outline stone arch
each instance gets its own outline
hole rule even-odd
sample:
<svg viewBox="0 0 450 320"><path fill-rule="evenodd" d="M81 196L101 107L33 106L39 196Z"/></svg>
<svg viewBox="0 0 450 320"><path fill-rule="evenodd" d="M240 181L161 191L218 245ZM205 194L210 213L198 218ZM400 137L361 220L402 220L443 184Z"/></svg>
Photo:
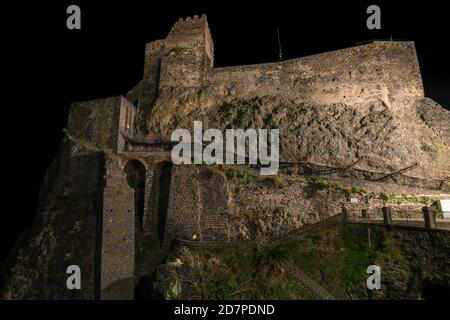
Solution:
<svg viewBox="0 0 450 320"><path fill-rule="evenodd" d="M134 190L134 202L135 232L142 232L143 227L143 223L145 203L145 185L147 168L143 163L137 159L129 159L123 167L123 170L126 175L126 179L128 186Z"/></svg>
<svg viewBox="0 0 450 320"><path fill-rule="evenodd" d="M140 162L144 167L147 172L150 168L149 165L145 159L137 155L128 155L123 157L119 160L121 161L120 164L121 168L124 169L126 164L130 161L133 160Z"/></svg>

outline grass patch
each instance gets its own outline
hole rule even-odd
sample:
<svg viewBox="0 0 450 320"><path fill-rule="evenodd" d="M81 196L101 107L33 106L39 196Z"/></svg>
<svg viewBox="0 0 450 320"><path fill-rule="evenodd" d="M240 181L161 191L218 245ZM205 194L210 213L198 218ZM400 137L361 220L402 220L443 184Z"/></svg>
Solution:
<svg viewBox="0 0 450 320"><path fill-rule="evenodd" d="M433 203L433 199L432 198L427 196L417 197L413 195L409 195L405 194L397 195L391 192L383 192L379 194L379 199L383 200L384 202L388 202L400 204L404 203L411 204L418 204L420 203L425 205L428 206Z"/></svg>
<svg viewBox="0 0 450 320"><path fill-rule="evenodd" d="M274 175L276 176L265 176L262 178L260 179L263 181L268 182L274 186L278 188L283 188L285 185L281 177Z"/></svg>
<svg viewBox="0 0 450 320"><path fill-rule="evenodd" d="M320 178L311 178L306 180L307 184L307 185L316 189L322 190L323 189L329 188L344 192L348 192L348 188L343 185L342 183L335 181L331 181L326 179Z"/></svg>
<svg viewBox="0 0 450 320"><path fill-rule="evenodd" d="M353 186L351 190L352 193L361 194L359 195L364 195L368 193L368 192L365 188L356 186Z"/></svg>
<svg viewBox="0 0 450 320"><path fill-rule="evenodd" d="M229 166L223 165L219 165L213 168L208 168L213 174L223 176L232 181L236 184L235 188L235 192L239 192L243 186L253 183L260 183L258 182L268 183L275 187L279 188L283 188L285 185L285 183L280 176L276 175L270 176L263 176L259 175L256 171L245 167Z"/></svg>

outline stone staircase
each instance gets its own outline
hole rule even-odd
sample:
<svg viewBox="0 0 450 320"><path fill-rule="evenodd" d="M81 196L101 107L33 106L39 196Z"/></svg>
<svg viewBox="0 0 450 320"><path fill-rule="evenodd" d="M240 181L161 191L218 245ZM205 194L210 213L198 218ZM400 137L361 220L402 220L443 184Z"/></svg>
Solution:
<svg viewBox="0 0 450 320"><path fill-rule="evenodd" d="M315 298L323 300L336 300L336 298L329 293L321 286L307 275L296 267L292 267L288 272L290 277L300 286L309 292L312 293Z"/></svg>

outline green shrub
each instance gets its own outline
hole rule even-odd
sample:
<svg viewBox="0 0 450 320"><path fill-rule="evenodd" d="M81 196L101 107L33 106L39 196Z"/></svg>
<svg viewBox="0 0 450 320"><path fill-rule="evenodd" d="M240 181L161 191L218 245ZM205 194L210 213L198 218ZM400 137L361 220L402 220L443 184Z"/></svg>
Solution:
<svg viewBox="0 0 450 320"><path fill-rule="evenodd" d="M382 192L381 194L380 192L380 197L383 201L387 202L391 202L395 200L395 195L393 193L389 192Z"/></svg>
<svg viewBox="0 0 450 320"><path fill-rule="evenodd" d="M274 175L276 176L266 176L261 180L269 182L275 186L275 187L279 188L283 188L284 186L284 184L281 178L281 177Z"/></svg>
<svg viewBox="0 0 450 320"><path fill-rule="evenodd" d="M231 167L227 167L225 172L227 177L227 178L232 179L234 179L236 175L236 171Z"/></svg>
<svg viewBox="0 0 450 320"><path fill-rule="evenodd" d="M166 289L166 293L165 296L166 300L177 300L180 298L181 292L181 286L179 281L177 280Z"/></svg>
<svg viewBox="0 0 450 320"><path fill-rule="evenodd" d="M425 197L421 197L420 202L427 206L431 205L433 201L433 199L427 196L423 196Z"/></svg>
<svg viewBox="0 0 450 320"><path fill-rule="evenodd" d="M259 180L259 175L254 172L251 170L244 168L238 168L230 166L223 169L222 170L224 171L227 178L234 181L236 183L241 184L245 184L243 185L250 183L250 182Z"/></svg>
<svg viewBox="0 0 450 320"><path fill-rule="evenodd" d="M362 187L353 186L351 190L352 193L354 193L358 194L363 195L368 193L366 189Z"/></svg>
<svg viewBox="0 0 450 320"><path fill-rule="evenodd" d="M289 247L287 246L271 244L266 244L259 247L257 253L255 261L256 272L262 275L271 282L273 280L278 276L285 273L292 266L292 262L288 254Z"/></svg>
<svg viewBox="0 0 450 320"><path fill-rule="evenodd" d="M234 283L228 280L230 279L218 279L209 284L206 289L205 295L206 299L213 300L229 300L235 298L234 293L236 289L232 284Z"/></svg>
<svg viewBox="0 0 450 320"><path fill-rule="evenodd" d="M347 285L358 285L364 282L367 276L366 271L367 267L372 264L372 261L370 253L368 250L350 250L346 252L344 270L344 279Z"/></svg>
<svg viewBox="0 0 450 320"><path fill-rule="evenodd" d="M312 179L307 179L307 184L313 187L319 188L322 189L328 187L330 185L328 180L319 178L310 178Z"/></svg>
<svg viewBox="0 0 450 320"><path fill-rule="evenodd" d="M348 190L342 183L335 181L330 181L325 179L319 178L310 178L312 179L307 179L307 184L312 187L314 188L321 189L329 188L334 189L340 191L347 192Z"/></svg>

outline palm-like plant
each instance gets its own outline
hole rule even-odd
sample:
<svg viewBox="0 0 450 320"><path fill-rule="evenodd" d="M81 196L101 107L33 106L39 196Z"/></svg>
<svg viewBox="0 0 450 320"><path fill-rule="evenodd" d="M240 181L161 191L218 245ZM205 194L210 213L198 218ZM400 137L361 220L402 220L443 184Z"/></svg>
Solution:
<svg viewBox="0 0 450 320"><path fill-rule="evenodd" d="M278 276L283 274L289 270L292 265L292 261L287 254L286 248L279 245L270 244L266 244L258 247L258 252L255 261L256 273L263 275L272 283Z"/></svg>

